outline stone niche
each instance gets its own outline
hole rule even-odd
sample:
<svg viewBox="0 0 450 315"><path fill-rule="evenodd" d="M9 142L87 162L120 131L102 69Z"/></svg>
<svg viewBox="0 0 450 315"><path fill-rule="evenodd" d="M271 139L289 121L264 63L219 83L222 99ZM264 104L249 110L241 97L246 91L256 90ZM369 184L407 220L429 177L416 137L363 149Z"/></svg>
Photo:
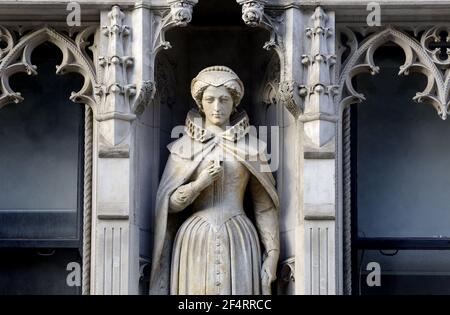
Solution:
<svg viewBox="0 0 450 315"><path fill-rule="evenodd" d="M209 0L199 2L194 8L192 22L186 27L172 29L166 33L166 40L170 42L172 48L159 52L155 62L155 75L157 91L154 100L139 119L136 129L136 139L140 142L137 156L140 178L140 188L136 193L141 198L139 215L140 229L140 256L142 261L152 261L154 203L159 181L169 153L165 146L176 139L171 138L172 129L176 126L184 126L186 115L190 109L197 107L190 93L190 83L200 70L213 65L225 65L234 70L244 83L245 89L244 98L239 106L247 111L251 125L256 127L267 126L268 132L267 140L269 154L271 146L270 126L277 126L279 121L279 110L276 105L276 95L279 79L279 59L274 50L267 51L263 47L270 34L262 28L252 28L245 25L241 18L241 7L234 1L223 1ZM282 237L280 262L286 259L285 248ZM144 276L145 281L141 281L141 292L145 293L148 279ZM285 290L286 286L280 285L281 291ZM283 293L275 289L274 293Z"/></svg>

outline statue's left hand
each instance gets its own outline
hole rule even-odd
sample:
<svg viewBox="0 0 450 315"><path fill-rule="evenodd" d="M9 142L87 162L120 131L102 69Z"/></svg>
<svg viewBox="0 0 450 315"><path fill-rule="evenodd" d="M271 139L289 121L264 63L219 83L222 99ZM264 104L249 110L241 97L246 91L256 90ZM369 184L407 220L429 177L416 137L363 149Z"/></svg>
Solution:
<svg viewBox="0 0 450 315"><path fill-rule="evenodd" d="M270 251L264 260L262 267L261 274L262 295L270 295L271 293L271 283L276 280L276 274L277 266L279 255L278 251Z"/></svg>

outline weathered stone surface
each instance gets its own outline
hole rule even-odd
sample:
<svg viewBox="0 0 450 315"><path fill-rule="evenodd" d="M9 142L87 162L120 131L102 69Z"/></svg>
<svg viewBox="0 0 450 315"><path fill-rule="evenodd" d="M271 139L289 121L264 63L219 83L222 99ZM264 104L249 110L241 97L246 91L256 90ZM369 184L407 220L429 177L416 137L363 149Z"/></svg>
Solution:
<svg viewBox="0 0 450 315"><path fill-rule="evenodd" d="M171 153L159 186L156 203L156 228L150 293L193 294L271 294L271 283L275 280L280 247L279 240L278 197L270 170L265 168L266 159L260 143L249 134L249 122L245 112L235 113L244 92L243 84L232 70L224 66L215 66L203 69L191 83L191 93L201 112L192 111L188 114L186 125L186 135L169 145ZM174 225L174 214L185 210L192 205L192 214L179 226L170 231L169 227ZM246 188L251 192L255 222L251 221L246 214L250 209L244 209L244 196ZM167 274L166 279L170 279L170 284L161 279ZM169 234L176 232L174 242ZM264 248L264 256L260 247L260 241Z"/></svg>

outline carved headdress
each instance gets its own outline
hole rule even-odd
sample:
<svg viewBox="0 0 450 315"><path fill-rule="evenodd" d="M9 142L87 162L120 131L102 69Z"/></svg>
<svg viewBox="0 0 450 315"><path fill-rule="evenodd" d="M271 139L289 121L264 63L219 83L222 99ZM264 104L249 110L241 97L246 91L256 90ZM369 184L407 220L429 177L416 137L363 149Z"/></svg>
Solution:
<svg viewBox="0 0 450 315"><path fill-rule="evenodd" d="M233 99L234 105L236 107L238 106L244 94L244 87L242 82L234 71L229 68L225 66L211 66L200 71L198 75L192 80L191 85L191 93L193 98L201 110L201 104L203 93L208 86L212 86L217 87L224 86L228 90L231 95Z"/></svg>

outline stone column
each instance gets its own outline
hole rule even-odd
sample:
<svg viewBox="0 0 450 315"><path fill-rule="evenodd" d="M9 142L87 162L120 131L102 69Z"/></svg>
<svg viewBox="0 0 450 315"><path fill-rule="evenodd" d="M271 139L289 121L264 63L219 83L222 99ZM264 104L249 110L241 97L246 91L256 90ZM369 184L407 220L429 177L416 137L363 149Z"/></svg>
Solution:
<svg viewBox="0 0 450 315"><path fill-rule="evenodd" d="M282 53L280 59L282 65L280 75L279 98L281 105L279 109L280 143L280 150L282 158L281 166L277 176L278 188L281 200L281 222L283 222L282 231L282 238L285 251L285 257L280 266L283 276L286 269L290 274L290 279L293 283L293 289L292 294L304 294L303 281L305 275L304 260L305 255L301 231L302 223L302 197L301 193L302 183L303 147L302 126L298 118L303 113L304 104L299 91L305 76L305 72L301 62L304 51L303 45L305 29L305 22L309 17L299 8L292 7L284 10L283 17L281 22L284 27L282 34Z"/></svg>
<svg viewBox="0 0 450 315"><path fill-rule="evenodd" d="M334 68L335 61L334 34L334 12L325 12L320 6L311 11L307 8L302 10L294 7L285 10L283 23L285 27L282 37L283 47L282 61L284 66L281 71L279 98L289 113L282 116L283 140L283 164L280 193L282 200L282 212L294 218L290 221L294 229L294 251L293 259L288 260L288 267L291 268L294 261L295 294L336 294L335 213L336 209L335 172L335 145L336 119L333 98L336 92Z"/></svg>
<svg viewBox="0 0 450 315"><path fill-rule="evenodd" d="M149 222L142 222L148 219L151 206L147 198L141 198L140 192L151 194L151 188L157 180L158 172L145 173L149 168L148 164L155 165L159 162L150 159L154 156L141 157L142 153L149 149L139 132L159 133L158 128L142 128L154 114L151 108L149 115L141 119L141 115L151 102L155 92L155 58L158 50L170 48L170 44L165 39L165 30L177 26L185 26L192 19L192 9L198 0L168 0L165 8L154 8L144 3L139 3L131 10L124 12L117 6L101 13L101 26L98 53L97 73L100 84L96 88L98 108L94 126L95 138L93 178L94 183L93 200L93 235L91 289L91 294L138 294L140 271L147 262L139 259L141 252L149 252L148 236L139 230L148 231ZM150 162L143 161L146 157ZM142 146L144 151L138 151Z"/></svg>
<svg viewBox="0 0 450 315"><path fill-rule="evenodd" d="M336 121L333 98L336 91L334 73L335 54L334 41L334 12L325 13L322 8L296 7L268 8L268 2L263 0L237 0L242 6L243 20L250 26L257 26L265 28L271 32L271 36L264 48L275 48L280 59L280 80L278 98L281 104L277 113L280 130L280 146L281 158L280 167L277 173L277 186L281 201L281 211L280 216L282 249L281 274L284 281L295 281L294 294L336 294L335 213L335 143Z"/></svg>
<svg viewBox="0 0 450 315"><path fill-rule="evenodd" d="M137 294L139 275L139 230L136 224L131 185L133 177L130 153L133 147L131 128L137 114L148 101L152 94L153 86L150 75L150 69L146 70L143 61L144 51L141 45L145 45L145 33L142 29L146 9L138 8L126 14L117 6L113 6L110 12L101 12L101 26L99 43L97 72L99 84L96 88L98 103L98 110L95 117L94 132L96 143L94 150L94 169L93 220L93 237L91 281L91 294ZM133 28L128 25L138 26Z"/></svg>
<svg viewBox="0 0 450 315"><path fill-rule="evenodd" d="M334 67L336 59L335 53L334 18L334 12L325 12L321 7L317 7L312 15L303 35L305 52L301 59L306 76L305 84L301 87L299 92L304 101L304 110L299 119L303 127L303 163L300 173L302 185L300 191L302 198L300 223L297 236L298 243L297 248L298 256L301 256L304 267L299 270L301 281L298 285L299 291L308 294L336 294L336 200L335 180L336 176L335 149L337 116L336 118L333 98L336 93Z"/></svg>

